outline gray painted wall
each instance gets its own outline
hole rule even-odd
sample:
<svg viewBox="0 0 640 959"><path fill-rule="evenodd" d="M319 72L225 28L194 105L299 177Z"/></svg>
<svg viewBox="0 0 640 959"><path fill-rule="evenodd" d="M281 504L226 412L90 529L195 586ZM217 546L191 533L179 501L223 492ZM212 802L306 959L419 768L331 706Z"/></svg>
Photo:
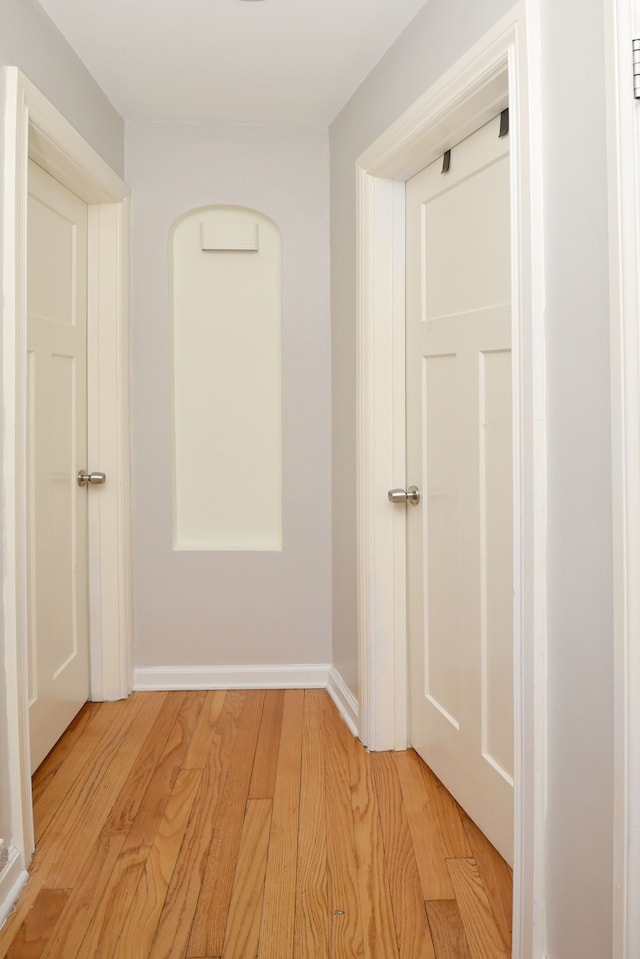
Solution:
<svg viewBox="0 0 640 959"><path fill-rule="evenodd" d="M547 857L549 959L600 959L611 954L612 840L612 591L607 200L602 0L584 0L577 19L574 5L548 0L527 0L540 10L542 31L542 92L548 388L549 586L549 773ZM430 0L350 101L330 128L331 178L333 472L333 544L333 661L353 690L357 691L355 576L355 161L358 155L511 6L498 0Z"/></svg>
<svg viewBox="0 0 640 959"><path fill-rule="evenodd" d="M124 166L124 126L121 117L117 114L77 56L37 3L32 0L0 0L0 66L17 66L54 104L59 110L118 173L122 174ZM4 712L5 695L0 695L0 839L11 840L11 812L8 786L9 778L7 740L7 721ZM4 652L3 638L0 634L0 690L5 689ZM4 78L0 69L0 98L4 98ZM0 164L3 153L2 128L0 124ZM0 194L0 209L4 203ZM4 253L0 248L0 262Z"/></svg>
<svg viewBox="0 0 640 959"><path fill-rule="evenodd" d="M140 667L317 664L330 662L330 453L329 200L328 131L127 123L126 178L132 190L133 362L133 509L135 664ZM170 323L168 261L168 238L171 225L184 212L210 204L240 205L261 211L276 222L282 234L283 476L283 552L245 552L173 551L172 546Z"/></svg>
<svg viewBox="0 0 640 959"><path fill-rule="evenodd" d="M90 73L38 3L33 0L0 0L0 64L19 67L121 177L124 169L124 128L122 119L112 106Z"/></svg>
<svg viewBox="0 0 640 959"><path fill-rule="evenodd" d="M548 522L548 591L549 759L547 892L549 957L595 959L611 955L613 686L612 639L612 554L606 133L603 0L583 0L578 22L572 5L545 0L541 3L544 138L546 309L548 396L549 517ZM586 62L590 68L580 82L577 74Z"/></svg>

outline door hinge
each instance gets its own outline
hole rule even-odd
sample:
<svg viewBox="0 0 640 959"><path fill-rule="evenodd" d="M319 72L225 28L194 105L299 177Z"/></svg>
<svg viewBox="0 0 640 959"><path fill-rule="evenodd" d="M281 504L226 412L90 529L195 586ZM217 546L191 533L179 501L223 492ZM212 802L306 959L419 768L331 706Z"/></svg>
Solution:
<svg viewBox="0 0 640 959"><path fill-rule="evenodd" d="M633 89L635 99L640 99L640 39L634 39L632 44L633 58Z"/></svg>

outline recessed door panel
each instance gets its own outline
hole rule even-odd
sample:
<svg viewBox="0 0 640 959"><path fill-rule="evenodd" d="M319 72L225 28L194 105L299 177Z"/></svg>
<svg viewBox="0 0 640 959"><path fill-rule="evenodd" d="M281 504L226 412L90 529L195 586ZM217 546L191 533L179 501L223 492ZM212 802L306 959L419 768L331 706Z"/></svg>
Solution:
<svg viewBox="0 0 640 959"><path fill-rule="evenodd" d="M76 286L77 230L75 222L58 209L51 206L49 201L31 194L28 213L29 270L27 275L28 291L28 308L31 315L60 323L74 325L76 321Z"/></svg>
<svg viewBox="0 0 640 959"><path fill-rule="evenodd" d="M512 579L512 495L503 478L511 473L512 455L512 428L510 404L504 401L511 391L511 350L480 353L481 393L481 516L482 655L483 669L482 702L483 754L512 784L513 776L513 702Z"/></svg>
<svg viewBox="0 0 640 959"><path fill-rule="evenodd" d="M502 303L509 299L510 279L509 229L509 197L502 187L508 180L508 156L482 169L473 171L465 178L454 179L459 160L459 151L454 151L451 173L443 177L444 190L424 205L424 285L425 319L465 313ZM459 281L463 271L464 282Z"/></svg>
<svg viewBox="0 0 640 959"><path fill-rule="evenodd" d="M460 636L457 612L459 603L457 575L458 558L457 549L458 505L456 448L450 441L452 423L456 418L456 355L431 356L423 359L424 427L423 447L425 454L422 489L427 492L424 500L425 522L424 526L426 562L423 567L425 576L424 593L429 598L425 605L425 694L450 722L457 726L460 712L460 693L455 665L460 653Z"/></svg>

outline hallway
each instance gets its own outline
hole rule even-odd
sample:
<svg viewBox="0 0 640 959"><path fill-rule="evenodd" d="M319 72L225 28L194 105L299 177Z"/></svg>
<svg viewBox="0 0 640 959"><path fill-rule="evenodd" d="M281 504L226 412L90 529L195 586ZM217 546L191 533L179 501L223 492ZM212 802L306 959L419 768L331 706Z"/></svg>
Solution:
<svg viewBox="0 0 640 959"><path fill-rule="evenodd" d="M15 959L210 957L229 959L320 959L325 956L400 959L501 959L510 955L511 872L414 752L368 754L351 735L322 689L136 693L123 702L87 704L33 777L33 795L37 846L28 883L0 935L0 955Z"/></svg>

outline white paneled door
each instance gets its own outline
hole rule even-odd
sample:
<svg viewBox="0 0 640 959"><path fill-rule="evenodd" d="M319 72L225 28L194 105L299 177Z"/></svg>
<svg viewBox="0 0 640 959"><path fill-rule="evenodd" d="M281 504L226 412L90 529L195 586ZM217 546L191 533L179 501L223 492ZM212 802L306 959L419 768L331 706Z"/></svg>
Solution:
<svg viewBox="0 0 640 959"><path fill-rule="evenodd" d="M501 137L499 116L451 150L449 172L442 172L442 158L407 182L407 480L421 489L420 504L408 503L408 595L410 686L410 742L507 860L513 863L512 482L510 263L510 201L508 136Z"/></svg>
<svg viewBox="0 0 640 959"><path fill-rule="evenodd" d="M31 161L29 173L27 279L27 456L29 695L31 766L35 770L89 696L88 581L87 572L87 489L78 487L77 473L87 466L87 205Z"/></svg>

